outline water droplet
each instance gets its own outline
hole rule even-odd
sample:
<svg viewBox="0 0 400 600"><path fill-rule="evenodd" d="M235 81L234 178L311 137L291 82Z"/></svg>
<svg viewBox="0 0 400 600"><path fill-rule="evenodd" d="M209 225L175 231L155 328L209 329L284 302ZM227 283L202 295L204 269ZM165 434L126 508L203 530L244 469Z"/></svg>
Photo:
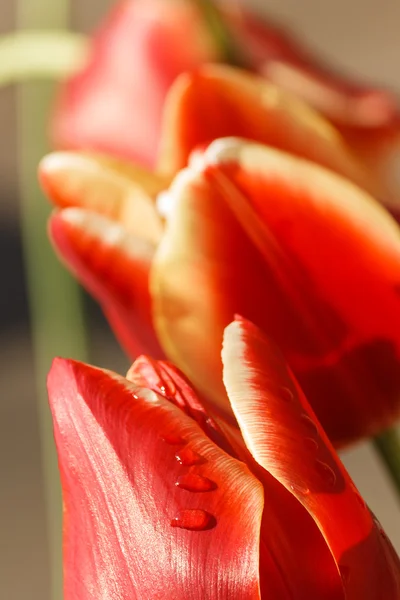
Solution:
<svg viewBox="0 0 400 600"><path fill-rule="evenodd" d="M173 381L168 376L164 375L162 380L160 382L159 387L160 393L166 397L168 397L173 398L176 394L176 387Z"/></svg>
<svg viewBox="0 0 400 600"><path fill-rule="evenodd" d="M190 448L189 447L185 447L178 451L175 455L176 460L182 465L186 466L190 466L201 463L203 460L201 456Z"/></svg>
<svg viewBox="0 0 400 600"><path fill-rule="evenodd" d="M334 487L336 480L336 475L331 467L325 463L321 461L317 460L315 464L318 472L324 483L330 487Z"/></svg>
<svg viewBox="0 0 400 600"><path fill-rule="evenodd" d="M343 581L346 585L349 582L350 578L350 569L348 566L340 565L339 566L339 570Z"/></svg>
<svg viewBox="0 0 400 600"><path fill-rule="evenodd" d="M181 510L176 517L170 521L171 526L185 529L193 531L202 531L210 529L216 526L216 520L214 516L204 510L198 509Z"/></svg>
<svg viewBox="0 0 400 600"><path fill-rule="evenodd" d="M178 478L175 485L185 490L192 492L206 492L210 491L215 490L217 486L215 482L201 475L193 473L188 473Z"/></svg>
<svg viewBox="0 0 400 600"><path fill-rule="evenodd" d="M184 439L180 436L178 434L171 433L162 435L162 440L166 443L170 445L183 445L186 443Z"/></svg>
<svg viewBox="0 0 400 600"><path fill-rule="evenodd" d="M309 488L304 484L300 483L292 483L290 484L290 488L295 494L298 493L299 493L303 495L308 495L310 492Z"/></svg>
<svg viewBox="0 0 400 600"><path fill-rule="evenodd" d="M289 402L293 401L294 397L294 395L292 391L287 387L283 386L278 386L274 391L279 399Z"/></svg>
<svg viewBox="0 0 400 600"><path fill-rule="evenodd" d="M319 434L317 426L313 420L312 420L308 415L304 414L300 417L304 426L308 429L309 433L313 434L314 436L318 436Z"/></svg>
<svg viewBox="0 0 400 600"><path fill-rule="evenodd" d="M318 443L315 439L307 437L304 440L305 447L309 450L313 452L317 452L319 447Z"/></svg>

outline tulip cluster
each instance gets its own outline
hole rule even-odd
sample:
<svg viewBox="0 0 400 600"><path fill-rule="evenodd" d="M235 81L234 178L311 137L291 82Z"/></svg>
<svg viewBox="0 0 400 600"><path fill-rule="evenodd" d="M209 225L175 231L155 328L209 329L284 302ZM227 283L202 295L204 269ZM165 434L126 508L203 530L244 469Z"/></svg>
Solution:
<svg viewBox="0 0 400 600"><path fill-rule="evenodd" d="M65 149L45 157L40 168L41 184L57 208L49 223L50 236L60 257L101 305L123 347L135 361L126 378L73 361L57 360L48 378L65 502L66 598L71 599L107 598L298 599L400 599L400 563L375 518L363 502L332 448L375 434L392 423L400 414L400 228L385 206L396 207L397 190L385 175L389 155L395 150L400 129L396 105L388 93L351 84L325 71L280 30L224 6L221 14L243 53L249 70L209 62L221 59L195 4L184 0L132 0L120 4L93 42L93 54L85 70L64 85L55 117L55 140Z"/></svg>

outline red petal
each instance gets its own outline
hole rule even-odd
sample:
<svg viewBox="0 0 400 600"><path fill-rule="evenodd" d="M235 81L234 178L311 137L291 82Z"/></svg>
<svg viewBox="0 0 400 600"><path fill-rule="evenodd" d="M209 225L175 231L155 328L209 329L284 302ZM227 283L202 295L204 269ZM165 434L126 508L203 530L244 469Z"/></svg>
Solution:
<svg viewBox="0 0 400 600"><path fill-rule="evenodd" d="M226 66L206 65L194 73L182 75L171 89L166 107L160 161L160 168L167 173L173 173L186 165L191 151L198 146L203 146L218 138L234 136L255 140L316 162L350 178L367 188L374 187L367 175L348 150L336 130L319 115L298 99L259 77Z"/></svg>
<svg viewBox="0 0 400 600"><path fill-rule="evenodd" d="M55 205L61 208L76 206L90 210L123 224L124 228L131 233L156 244L162 235L162 222L155 209L154 199L168 184L166 180L132 164L119 162L109 158L74 152L59 152L50 154L43 159L39 168L39 175L43 189Z"/></svg>
<svg viewBox="0 0 400 600"><path fill-rule="evenodd" d="M288 32L269 21L256 18L250 13L239 9L228 11L226 15L243 47L246 51L254 68L281 87L293 92L334 122L350 125L361 128L372 128L390 122L397 110L397 103L394 95L375 86L365 85L338 73L324 63L313 53Z"/></svg>
<svg viewBox="0 0 400 600"><path fill-rule="evenodd" d="M127 378L140 385L144 385L162 394L181 407L197 422L209 438L232 456L245 462L264 486L264 507L261 531L260 562L260 576L261 596L278 600L298 598L321 598L333 600L343 600L342 584L333 560L324 540L314 522L295 498L267 473L256 464L246 448L236 425L229 425L219 417L211 418L204 409L197 395L180 372L174 366L162 361L155 361L146 357L140 357L131 368ZM192 460L192 454L185 453L180 456L181 461ZM189 478L182 483L192 487L196 480ZM179 441L173 436L169 438L170 443ZM210 486L209 482L203 482L204 486Z"/></svg>
<svg viewBox="0 0 400 600"><path fill-rule="evenodd" d="M234 412L247 445L256 461L269 472L299 500L312 516L323 534L338 564L348 600L375 600L400 598L400 563L386 537L382 536L381 531L359 495L291 373L277 350L254 325L240 318L225 330L223 355L224 380Z"/></svg>
<svg viewBox="0 0 400 600"><path fill-rule="evenodd" d="M151 314L151 300L148 285L149 271L154 251L153 245L126 233L121 226L89 211L77 208L70 208L54 214L50 221L50 235L55 246L62 258L80 281L101 304L122 344L133 358L144 351L152 352L157 356L164 356L153 330Z"/></svg>
<svg viewBox="0 0 400 600"><path fill-rule="evenodd" d="M162 108L167 91L174 80L180 73L196 67L203 62L216 58L216 53L206 31L200 26L196 8L189 3L176 0L167 4L162 0L125 0L117 5L105 21L93 40L91 55L85 68L80 73L69 80L61 93L53 125L53 136L58 147L96 150L147 164L153 164L158 145Z"/></svg>
<svg viewBox="0 0 400 600"><path fill-rule="evenodd" d="M188 600L260 600L258 585L259 537L263 502L261 486L242 463L231 458L209 441L198 426L178 408L153 392L135 386L117 375L76 362L57 359L53 366L48 384L61 472L65 510L64 540L65 600L86 600L105 597L117 600L153 598L172 598ZM191 492L176 483L189 474L214 482L213 489ZM190 467L180 464L176 457L182 451L190 452L199 459ZM177 445L167 437L172 433L182 438Z"/></svg>
<svg viewBox="0 0 400 600"><path fill-rule="evenodd" d="M279 332L269 317L260 322L266 332L271 332L281 347L331 439L343 442L355 435L369 435L393 422L399 412L399 378L400 326L398 283L400 279L400 230L393 220L368 196L346 182L313 165L271 151L264 147L233 143L210 150L209 160L213 165L210 176L234 211L267 262L275 269L276 283L286 294L303 323L289 333L288 315L283 313Z"/></svg>
<svg viewBox="0 0 400 600"><path fill-rule="evenodd" d="M398 285L400 278L400 239L398 227L373 200L348 183L314 165L261 146L228 140L214 143L206 153L203 164L199 162L177 179L168 196L171 202L165 235L157 253L153 269L153 283L157 331L167 354L206 395L218 402L223 398L219 380L220 367L219 350L223 329L238 312L252 320L276 340L299 379L330 438L337 444L371 433L390 424L399 412L400 382L399 372L400 324ZM208 187L202 174L207 173Z"/></svg>

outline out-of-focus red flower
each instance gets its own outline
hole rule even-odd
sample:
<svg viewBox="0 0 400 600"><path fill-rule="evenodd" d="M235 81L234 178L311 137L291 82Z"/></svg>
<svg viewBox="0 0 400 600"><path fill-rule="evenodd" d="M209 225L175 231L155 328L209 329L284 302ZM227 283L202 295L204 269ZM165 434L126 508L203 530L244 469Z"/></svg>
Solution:
<svg viewBox="0 0 400 600"><path fill-rule="evenodd" d="M222 60L220 49L211 35L197 2L190 0L124 0L117 5L94 37L89 58L86 67L66 83L61 92L52 128L57 147L101 151L149 165L155 165L158 148L163 104L169 88L180 73L194 69L206 62ZM302 98L339 127L356 152L368 160L369 166L386 178L387 164L399 146L400 123L397 103L392 94L373 86L360 85L333 72L321 64L316 57L282 29L254 15L228 0L221 7L224 22L248 69L259 73L272 82ZM400 183L388 178L388 183L398 194Z"/></svg>
<svg viewBox="0 0 400 600"><path fill-rule="evenodd" d="M253 325L239 318L226 329L223 351L224 383L239 429L208 413L183 376L169 364L141 357L132 367L126 378L78 362L56 359L48 383L62 481L65 510L64 539L65 599L70 600L146 598L220 600L321 600L398 600L400 596L400 562L387 538L358 493L288 368L274 347Z"/></svg>
<svg viewBox="0 0 400 600"><path fill-rule="evenodd" d="M149 165L153 164L158 148L162 112L164 101L170 86L177 76L185 71L193 69L205 62L218 59L218 53L206 29L202 24L195 3L185 0L126 0L119 1L93 39L91 50L86 67L67 82L61 91L55 116L52 125L52 136L57 146L100 151Z"/></svg>

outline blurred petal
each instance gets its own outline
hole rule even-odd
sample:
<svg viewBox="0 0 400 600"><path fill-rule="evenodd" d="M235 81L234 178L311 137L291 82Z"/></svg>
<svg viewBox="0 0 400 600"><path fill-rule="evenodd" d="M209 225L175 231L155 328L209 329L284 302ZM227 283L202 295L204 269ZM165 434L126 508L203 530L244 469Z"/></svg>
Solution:
<svg viewBox="0 0 400 600"><path fill-rule="evenodd" d="M262 488L244 464L229 457L207 438L195 422L167 400L151 391L137 387L115 374L72 361L57 359L53 365L49 378L48 385L61 472L65 508L64 547L66 600L86 600L102 597L118 600L168 597L185 600L259 600L259 539L263 500ZM213 488L207 491L186 490L182 483L189 473L213 482ZM191 467L178 457L191 456ZM180 441L169 439L170 433L180 437Z"/></svg>
<svg viewBox="0 0 400 600"><path fill-rule="evenodd" d="M100 303L118 337L130 356L134 357L145 351L150 352L157 356L164 356L153 330L151 315L151 300L148 287L149 271L155 248L152 244L129 234L118 224L87 210L76 208L68 208L54 214L50 220L49 229L53 244L63 260L83 285Z"/></svg>
<svg viewBox="0 0 400 600"><path fill-rule="evenodd" d="M197 10L193 3L182 0L174 0L167 3L163 0L126 0L118 3L94 37L91 56L85 69L70 79L62 90L53 124L53 137L57 146L63 148L94 150L152 165L157 151L162 109L166 94L171 84L180 73L195 68L202 62L219 58L205 28L201 26Z"/></svg>
<svg viewBox="0 0 400 600"><path fill-rule="evenodd" d="M354 154L374 176L376 183L381 191L380 199L399 221L400 219L400 111L388 126L372 129L361 129L346 127L341 127L341 133Z"/></svg>
<svg viewBox="0 0 400 600"><path fill-rule="evenodd" d="M218 138L234 136L255 140L311 160L342 174L368 188L372 186L367 175L348 150L337 131L326 121L300 100L259 77L225 66L207 65L193 73L182 75L171 88L164 116L164 128L161 148L160 167L163 172L172 173L186 165L191 151L198 146L203 146Z"/></svg>
<svg viewBox="0 0 400 600"><path fill-rule="evenodd" d="M126 230L153 243L157 243L162 235L162 222L155 209L154 200L158 193L164 189L167 184L166 180L139 167L126 163L119 162L110 158L74 152L58 152L46 156L40 164L39 175L43 189L53 202L61 208L76 206L90 210L122 223Z"/></svg>
<svg viewBox="0 0 400 600"><path fill-rule="evenodd" d="M279 86L299 96L329 119L339 124L345 124L361 128L371 128L380 126L390 121L397 110L397 102L393 94L377 87L360 83L355 80L338 73L320 60L317 55L304 45L289 31L237 7L233 9L227 4L226 17L246 51L253 68Z"/></svg>
<svg viewBox="0 0 400 600"><path fill-rule="evenodd" d="M379 528L358 493L318 422L312 410L276 347L267 340L255 326L240 318L225 330L223 354L224 380L232 406L248 448L257 462L268 471L298 499L314 518L325 538L336 560L342 576L347 599L379 600L383 598L400 598L400 563L386 537L382 536Z"/></svg>
<svg viewBox="0 0 400 600"><path fill-rule="evenodd" d="M400 238L398 226L372 199L349 183L315 165L258 145L232 140L212 143L202 160L198 155L192 167L177 178L169 193L170 207L165 235L156 255L152 276L156 327L168 357L180 366L197 387L216 402L221 402L219 349L223 330L237 312L257 324L280 345L330 438L337 444L374 432L388 425L399 413L400 370L399 366L400 322L398 283L400 279Z"/></svg>

